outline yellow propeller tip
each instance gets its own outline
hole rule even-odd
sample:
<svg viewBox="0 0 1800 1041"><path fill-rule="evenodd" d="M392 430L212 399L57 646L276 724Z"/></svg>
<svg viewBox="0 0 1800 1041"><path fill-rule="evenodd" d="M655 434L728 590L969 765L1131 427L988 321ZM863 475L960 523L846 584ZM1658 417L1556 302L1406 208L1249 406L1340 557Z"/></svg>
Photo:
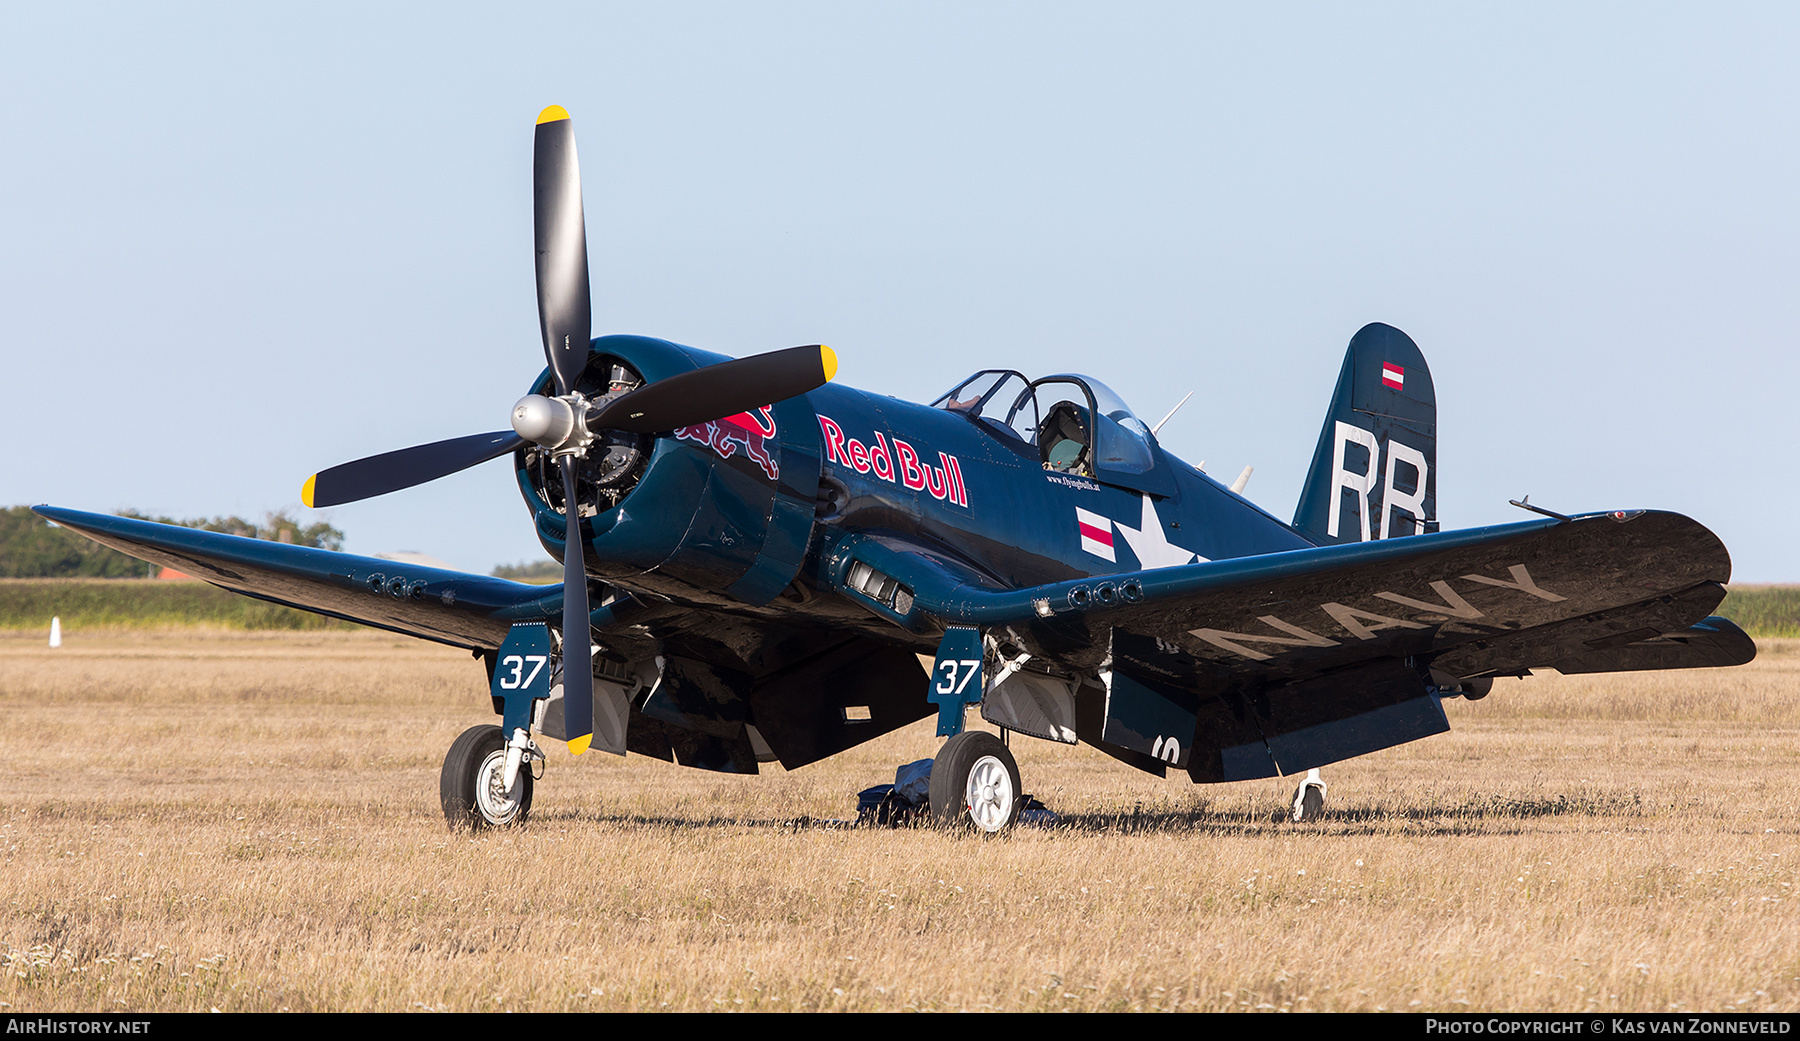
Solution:
<svg viewBox="0 0 1800 1041"><path fill-rule="evenodd" d="M570 740L566 743L572 755L579 756L583 754L588 748L591 743L593 734L590 733Z"/></svg>
<svg viewBox="0 0 1800 1041"><path fill-rule="evenodd" d="M310 508L314 508L314 501L315 485L317 474L308 477L304 483L302 491L302 500L306 507Z"/></svg>
<svg viewBox="0 0 1800 1041"><path fill-rule="evenodd" d="M569 114L561 105L552 105L542 110L537 120L538 125L546 123L570 119Z"/></svg>
<svg viewBox="0 0 1800 1041"><path fill-rule="evenodd" d="M825 379L828 383L834 378L838 367L838 360L834 351L826 345L820 345L821 361Z"/></svg>

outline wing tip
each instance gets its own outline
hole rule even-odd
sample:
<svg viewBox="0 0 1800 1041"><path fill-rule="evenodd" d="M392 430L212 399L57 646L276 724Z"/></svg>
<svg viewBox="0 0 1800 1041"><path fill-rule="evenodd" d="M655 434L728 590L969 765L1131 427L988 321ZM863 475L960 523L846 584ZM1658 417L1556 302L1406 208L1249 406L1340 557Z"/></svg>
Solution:
<svg viewBox="0 0 1800 1041"><path fill-rule="evenodd" d="M31 507L32 512L52 525L62 527L70 527L65 521L65 516L77 512L62 507L58 507L48 504L38 504Z"/></svg>

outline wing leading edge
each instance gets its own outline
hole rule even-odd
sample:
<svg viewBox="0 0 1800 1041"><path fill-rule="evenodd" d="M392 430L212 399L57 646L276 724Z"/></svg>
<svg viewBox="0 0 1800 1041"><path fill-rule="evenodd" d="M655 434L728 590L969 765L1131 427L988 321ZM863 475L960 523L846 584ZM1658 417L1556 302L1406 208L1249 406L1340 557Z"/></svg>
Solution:
<svg viewBox="0 0 1800 1041"><path fill-rule="evenodd" d="M101 514L38 505L34 511L45 518L135 557L178 570L228 590L263 600L460 647L489 650L499 647L513 622L560 618L562 586L537 586L488 577Z"/></svg>

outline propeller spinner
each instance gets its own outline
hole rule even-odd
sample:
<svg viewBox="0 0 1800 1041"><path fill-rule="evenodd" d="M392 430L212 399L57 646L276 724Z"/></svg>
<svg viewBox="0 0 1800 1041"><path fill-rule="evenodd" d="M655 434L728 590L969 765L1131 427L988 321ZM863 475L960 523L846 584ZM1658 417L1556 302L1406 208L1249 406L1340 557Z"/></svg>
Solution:
<svg viewBox="0 0 1800 1041"><path fill-rule="evenodd" d="M540 330L556 396L527 395L513 406L512 429L457 438L367 457L321 471L306 480L301 497L309 508L339 505L418 485L508 454L529 442L547 448L562 472L567 529L564 558L563 670L565 727L571 752L580 755L592 741L592 673L585 663L592 657L588 594L577 500L577 468L601 429L653 434L714 420L809 392L835 376L836 356L822 344L786 349L681 373L612 397L596 407L576 386L587 364L591 337L591 303L579 171L571 120L562 106L549 106L538 117L534 145L534 230Z"/></svg>

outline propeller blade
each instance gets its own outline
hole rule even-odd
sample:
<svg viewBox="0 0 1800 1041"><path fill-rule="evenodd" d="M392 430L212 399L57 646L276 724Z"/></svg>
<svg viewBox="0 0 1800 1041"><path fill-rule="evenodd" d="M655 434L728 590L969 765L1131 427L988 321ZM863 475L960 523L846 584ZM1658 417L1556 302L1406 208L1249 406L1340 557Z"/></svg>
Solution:
<svg viewBox="0 0 1800 1041"><path fill-rule="evenodd" d="M566 523L564 601L562 637L565 735L569 749L573 755L583 755L592 741L592 683L590 619L579 512L576 503L576 459L564 456L562 463Z"/></svg>
<svg viewBox="0 0 1800 1041"><path fill-rule="evenodd" d="M386 453L353 461L318 472L307 479L302 488L302 500L307 507L322 508L360 500L425 483L509 453L526 443L515 431L505 430L447 440Z"/></svg>
<svg viewBox="0 0 1800 1041"><path fill-rule="evenodd" d="M578 162L571 120L562 106L544 108L537 121L534 148L534 231L537 290L541 330L548 363L554 374L558 396L571 392L586 366L591 336L590 291Z"/></svg>
<svg viewBox="0 0 1800 1041"><path fill-rule="evenodd" d="M734 415L809 392L831 380L837 369L836 353L821 344L775 351L676 374L621 395L587 417L589 430L610 429L643 434L676 429Z"/></svg>

